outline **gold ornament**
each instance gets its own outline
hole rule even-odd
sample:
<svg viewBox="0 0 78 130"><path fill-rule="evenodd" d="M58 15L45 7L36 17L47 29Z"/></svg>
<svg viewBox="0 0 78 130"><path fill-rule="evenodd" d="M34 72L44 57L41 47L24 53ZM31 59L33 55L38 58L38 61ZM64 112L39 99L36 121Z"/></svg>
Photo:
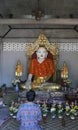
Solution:
<svg viewBox="0 0 78 130"><path fill-rule="evenodd" d="M44 46L48 51L51 51L49 52L53 55L58 55L58 45L56 43L52 45L52 43L51 45L47 38L44 34L40 34L38 38L35 42L36 43L31 44L29 43L27 44L27 48L26 52L28 56L30 56L36 51L37 51L40 46Z"/></svg>
<svg viewBox="0 0 78 130"><path fill-rule="evenodd" d="M16 67L15 76L19 77L22 76L22 67L20 59L19 61L18 59Z"/></svg>

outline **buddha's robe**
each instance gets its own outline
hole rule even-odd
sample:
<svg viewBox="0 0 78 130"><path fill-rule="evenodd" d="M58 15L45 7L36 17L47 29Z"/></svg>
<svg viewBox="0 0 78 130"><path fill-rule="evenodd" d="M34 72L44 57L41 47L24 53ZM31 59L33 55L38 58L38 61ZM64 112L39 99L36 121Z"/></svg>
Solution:
<svg viewBox="0 0 78 130"><path fill-rule="evenodd" d="M46 58L42 63L39 63L37 59L33 59L31 62L29 73L33 75L33 76L40 77L47 77L54 74L54 72L55 72L53 63L51 59Z"/></svg>

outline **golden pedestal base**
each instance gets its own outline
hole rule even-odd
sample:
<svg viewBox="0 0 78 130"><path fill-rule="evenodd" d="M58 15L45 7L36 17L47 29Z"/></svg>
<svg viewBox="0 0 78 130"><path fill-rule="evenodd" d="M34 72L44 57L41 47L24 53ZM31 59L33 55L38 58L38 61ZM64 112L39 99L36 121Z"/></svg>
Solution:
<svg viewBox="0 0 78 130"><path fill-rule="evenodd" d="M41 90L44 91L42 90L47 91L60 91L61 89L61 85L54 83L43 83L45 84L34 85L33 84L32 89L37 90Z"/></svg>

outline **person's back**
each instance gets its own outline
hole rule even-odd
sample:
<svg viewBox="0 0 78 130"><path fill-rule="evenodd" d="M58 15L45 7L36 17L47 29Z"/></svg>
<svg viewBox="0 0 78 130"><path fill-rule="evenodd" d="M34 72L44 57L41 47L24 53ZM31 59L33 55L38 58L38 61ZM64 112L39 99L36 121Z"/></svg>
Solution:
<svg viewBox="0 0 78 130"><path fill-rule="evenodd" d="M39 127L38 122L42 120L42 115L41 110L38 104L33 103L32 101L28 101L27 103L22 104L19 108L17 115L17 120L21 120L21 123L20 130L41 130L40 125ZM29 94L31 94L33 93L33 90L31 90L30 89ZM29 97L33 98L33 96L32 95Z"/></svg>

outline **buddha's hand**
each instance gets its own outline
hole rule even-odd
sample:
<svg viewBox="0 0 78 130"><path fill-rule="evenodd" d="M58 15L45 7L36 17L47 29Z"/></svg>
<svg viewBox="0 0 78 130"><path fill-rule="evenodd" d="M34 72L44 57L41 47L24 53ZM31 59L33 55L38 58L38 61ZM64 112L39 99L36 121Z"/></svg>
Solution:
<svg viewBox="0 0 78 130"><path fill-rule="evenodd" d="M26 88L29 88L31 85L31 80L27 80L26 83Z"/></svg>
<svg viewBox="0 0 78 130"><path fill-rule="evenodd" d="M30 74L29 73L28 78L26 82L26 88L30 88L32 81L31 83L32 79L32 74Z"/></svg>

